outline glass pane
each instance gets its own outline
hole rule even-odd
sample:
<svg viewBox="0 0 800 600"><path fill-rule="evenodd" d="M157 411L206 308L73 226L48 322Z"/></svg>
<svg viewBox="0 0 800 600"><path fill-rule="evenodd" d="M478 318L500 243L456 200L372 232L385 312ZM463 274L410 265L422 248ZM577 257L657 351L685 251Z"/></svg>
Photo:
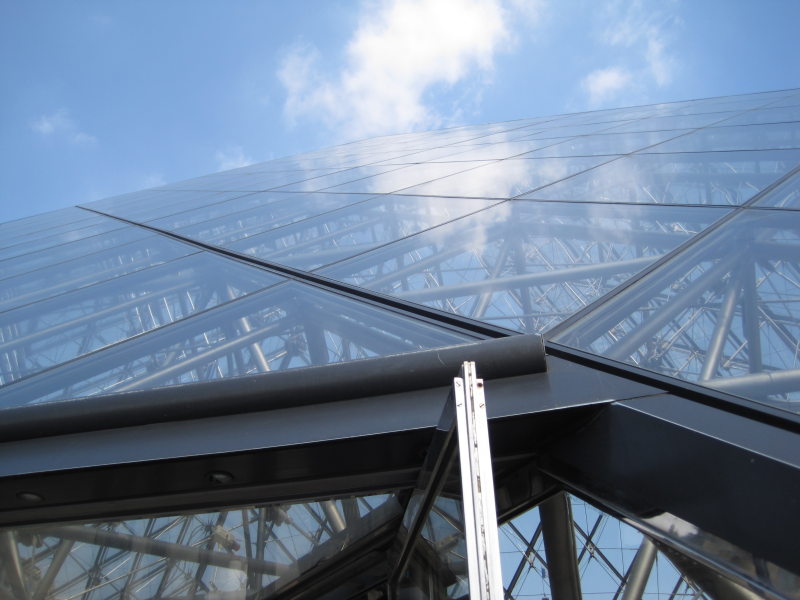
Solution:
<svg viewBox="0 0 800 600"><path fill-rule="evenodd" d="M461 162L431 162L407 166L380 174L373 177L366 178L333 187L328 190L334 192L355 192L379 194L391 193L456 173L484 165L486 161L463 161Z"/></svg>
<svg viewBox="0 0 800 600"><path fill-rule="evenodd" d="M774 189L756 202L756 206L796 209L800 209L800 174L794 174L790 179Z"/></svg>
<svg viewBox="0 0 800 600"><path fill-rule="evenodd" d="M142 333L156 329L276 283L282 279L272 274L206 253L199 253L159 265L0 313L0 385L6 385Z"/></svg>
<svg viewBox="0 0 800 600"><path fill-rule="evenodd" d="M83 218L56 223L52 223L42 222L41 227L33 230L25 231L9 231L7 234L0 237L0 247L5 248L16 246L36 243L51 236L68 233L99 222L102 219L90 211L80 211L84 214Z"/></svg>
<svg viewBox="0 0 800 600"><path fill-rule="evenodd" d="M621 125L613 130L613 133L692 129L707 126L718 123L722 124L727 119L736 115L736 112L715 112L708 113L665 116L645 118Z"/></svg>
<svg viewBox="0 0 800 600"><path fill-rule="evenodd" d="M81 524L68 523L52 524L0 531L3 548L20 567L19 571L0 569L0 589L9 589L19 598L44 597L54 600L91 599L214 598L219 599L272 598L320 564L346 558L349 546L400 515L400 506L394 493L302 502L245 506L194 514L190 513Z"/></svg>
<svg viewBox="0 0 800 600"><path fill-rule="evenodd" d="M648 147L685 132L685 130L663 132L648 132L617 134L611 133L600 135L581 136L564 141L553 139L548 141L558 142L526 155L526 158L547 157L557 157L625 154Z"/></svg>
<svg viewBox="0 0 800 600"><path fill-rule="evenodd" d="M90 203L85 206L104 213L138 222L142 222L164 216L202 206L214 204L243 195L246 192L236 191L190 191L155 189L115 197Z"/></svg>
<svg viewBox="0 0 800 600"><path fill-rule="evenodd" d="M448 490L447 486L436 499L426 519L411 559L411 565L404 579L398 585L400 597L425 598L431 600L465 599L469 597L469 580L466 541L464 531L464 511L459 488ZM454 481L460 488L460 472L457 465L454 468ZM413 593L426 595L412 595Z"/></svg>
<svg viewBox="0 0 800 600"><path fill-rule="evenodd" d="M88 256L96 252L109 249L152 236L151 232L132 226L123 226L110 232L77 240L57 246L56 251L48 248L0 261L0 279L28 273L35 270L54 265L77 258Z"/></svg>
<svg viewBox="0 0 800 600"><path fill-rule="evenodd" d="M0 224L0 234L4 237L23 235L57 226L66 223L73 223L79 221L85 220L92 217L92 213L80 209L75 207L71 207L50 212L14 220Z"/></svg>
<svg viewBox="0 0 800 600"><path fill-rule="evenodd" d="M518 139L522 140L532 140L558 138L563 138L595 134L616 132L618 128L627 123L627 121L606 121L601 117L598 116L599 122L577 123L565 120L555 120L550 123L541 124L537 131Z"/></svg>
<svg viewBox="0 0 800 600"><path fill-rule="evenodd" d="M800 413L800 214L793 211L762 211L751 209L739 215L632 286L600 306L553 338L557 341L675 377L707 385L791 411Z"/></svg>
<svg viewBox="0 0 800 600"><path fill-rule="evenodd" d="M217 206L228 208L235 206L246 205L250 207L230 214L184 226L174 230L181 235L210 244L223 245L299 221L327 213L348 206L358 204L375 196L369 195L343 194L290 194L280 195L271 192L263 194L256 194ZM154 225L163 226L158 220ZM172 223L180 222L177 218Z"/></svg>
<svg viewBox="0 0 800 600"><path fill-rule="evenodd" d="M37 263L42 264L46 258L49 262L35 269L31 261L14 262L11 266L17 267L18 275L0 280L0 312L78 289L173 260L197 252L195 247L134 227L130 227L68 245L78 245L67 253L62 252L60 246L58 255L51 252L38 258ZM62 260L72 254L84 254L70 260Z"/></svg>
<svg viewBox="0 0 800 600"><path fill-rule="evenodd" d="M226 243L225 247L264 259L308 270L340 260L432 227L491 205L489 201L473 199L427 198L388 195L380 197L358 204L231 243ZM283 204L281 208L291 210L291 206Z"/></svg>
<svg viewBox="0 0 800 600"><path fill-rule="evenodd" d="M353 168L336 172L300 182L280 188L281 191L315 191L322 190L349 183L353 183L353 187L359 187L358 182L367 179L371 179L381 174L402 168L397 165L371 165ZM355 189L354 191L368 191L370 190ZM342 190L346 190L347 186L343 186Z"/></svg>
<svg viewBox="0 0 800 600"><path fill-rule="evenodd" d="M775 150L771 151L663 154L638 154L622 158L524 196L539 199L577 201L643 203L648 204L682 204L735 205L741 204L800 164L800 150Z"/></svg>
<svg viewBox="0 0 800 600"><path fill-rule="evenodd" d="M800 106L795 105L775 108L764 108L757 110L744 113L725 122L724 125L743 125L767 123L787 123L795 121L800 121Z"/></svg>
<svg viewBox="0 0 800 600"><path fill-rule="evenodd" d="M649 149L648 152L697 152L743 150L787 149L800 147L800 123L783 123L777 124L714 127L706 128L664 143Z"/></svg>
<svg viewBox="0 0 800 600"><path fill-rule="evenodd" d="M658 258L727 213L726 209L636 206L592 205L590 211L582 204L511 201L493 207L474 215L388 245L323 270L326 276L447 311L526 332L543 332L607 293Z"/></svg>
<svg viewBox="0 0 800 600"><path fill-rule="evenodd" d="M637 554L645 538L637 530L575 497L570 495L573 519L573 527L582 594L584 598L621 598L625 590ZM503 562L504 586L510 599L537 598L551 598L550 570L544 546L538 508L534 508L502 525L501 530L501 543ZM664 600L677 598L699 600L710 600L697 585L678 570L662 552L654 551L651 563L643 564L646 582L641 596L643 600Z"/></svg>
<svg viewBox="0 0 800 600"><path fill-rule="evenodd" d="M0 405L7 407L50 400L65 400L83 396L159 387L366 358L463 343L472 340L471 336L404 316L310 286L291 282L256 293L90 354L79 359L0 389ZM219 274L231 268L227 262L225 268L216 267L212 276L201 279L210 289L220 284ZM227 294L224 286L216 294Z"/></svg>
<svg viewBox="0 0 800 600"><path fill-rule="evenodd" d="M38 251L47 248L51 249L58 246L124 227L124 223L106 217L94 216L93 218L75 223L75 228L63 230L58 229L50 234L43 232L35 234L35 239L29 239L21 241L15 245L0 249L0 261Z"/></svg>
<svg viewBox="0 0 800 600"><path fill-rule="evenodd" d="M510 198L569 177L614 158L603 156L598 157L547 158L537 159L511 159L499 161L405 189L403 193L448 196L499 198Z"/></svg>

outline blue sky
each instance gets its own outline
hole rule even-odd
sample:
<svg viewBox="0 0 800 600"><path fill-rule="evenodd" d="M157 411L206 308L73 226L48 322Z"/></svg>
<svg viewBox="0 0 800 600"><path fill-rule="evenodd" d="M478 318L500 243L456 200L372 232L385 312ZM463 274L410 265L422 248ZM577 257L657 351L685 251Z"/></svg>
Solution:
<svg viewBox="0 0 800 600"><path fill-rule="evenodd" d="M800 87L800 55L796 37L800 0L646 0L625 2L592 0L393 0L277 2L255 1L54 1L0 2L0 76L3 83L0 116L0 221L375 135L665 101Z"/></svg>

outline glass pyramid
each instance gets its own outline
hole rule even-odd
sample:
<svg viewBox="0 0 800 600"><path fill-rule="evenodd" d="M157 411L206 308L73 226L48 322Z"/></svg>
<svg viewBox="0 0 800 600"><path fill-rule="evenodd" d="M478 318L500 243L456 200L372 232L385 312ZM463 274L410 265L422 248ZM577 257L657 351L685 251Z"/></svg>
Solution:
<svg viewBox="0 0 800 600"><path fill-rule="evenodd" d="M549 350L598 359L636 378L739 401L746 409L800 414L800 89L563 115L376 138L258 164L0 224L0 410L232 378L410 352L523 333L543 335ZM303 572L317 548L329 554L342 530L334 521L343 510L378 528L400 513L403 496L396 490L372 490L370 494L289 504L247 504L234 512L180 513L91 525L103 534L92 542L78 525L4 531L6 566L14 554L19 573L0 584L0 597L59 598L190 598L279 597L285 581ZM600 576L586 575L612 598L620 594L642 537L630 528L597 546L607 516L574 498L584 515L573 522L585 571L599 568ZM551 592L535 517L528 513L504 526L507 598L546 597ZM133 538L194 547L216 566L190 572L188 563L131 547ZM664 567L664 594L650 584L644 598L704 597L701 587L672 567ZM224 566L237 554L229 533L265 564L257 579ZM285 573L264 562L271 546L288 558ZM300 527L283 515L290 510L307 521ZM339 546L367 535L362 527Z"/></svg>

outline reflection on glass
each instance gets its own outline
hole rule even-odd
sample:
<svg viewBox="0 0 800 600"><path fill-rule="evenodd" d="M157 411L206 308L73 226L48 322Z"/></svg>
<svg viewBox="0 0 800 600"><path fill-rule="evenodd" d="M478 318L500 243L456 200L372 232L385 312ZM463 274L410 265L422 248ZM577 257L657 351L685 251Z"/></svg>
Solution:
<svg viewBox="0 0 800 600"><path fill-rule="evenodd" d="M10 591L15 598L46 598L54 600L70 600L91 595L91 599L213 598L222 599L271 598L304 577L312 577L315 566L326 561L347 559L347 549L354 542L400 515L400 506L394 493L303 502L246 506L195 514L182 514L80 524L53 524L0 531L0 579L0 589ZM13 563L18 569L7 568Z"/></svg>
<svg viewBox="0 0 800 600"><path fill-rule="evenodd" d="M253 292L278 282L281 278L261 270L228 261L206 253L199 253L94 284L70 291L0 313L0 387L118 342L158 328Z"/></svg>
<svg viewBox="0 0 800 600"><path fill-rule="evenodd" d="M243 239L223 244L227 248L270 261L308 270L338 261L492 205L489 201L472 199L435 198L437 199L386 195ZM278 219L285 218L294 210L292 204L288 203L255 217L256 222L273 216ZM265 227L271 226L268 220Z"/></svg>
<svg viewBox="0 0 800 600"><path fill-rule="evenodd" d="M84 206L103 213L135 221L141 222L202 206L215 204L246 194L240 191L193 191L160 188L151 190L146 190L89 203Z"/></svg>
<svg viewBox="0 0 800 600"><path fill-rule="evenodd" d="M34 233L30 239L26 239L0 250L0 261L21 256L44 249L51 249L60 245L69 243L124 227L123 223L109 218L98 216L94 216L90 219L79 221L64 228L57 228L52 232L45 231Z"/></svg>
<svg viewBox="0 0 800 600"><path fill-rule="evenodd" d="M573 138L563 141L556 139L551 139L548 146L525 155L525 158L581 156L596 155L610 155L625 154L648 147L679 135L683 134L685 130L670 131L642 132L618 134L611 132L601 135L590 135Z"/></svg>
<svg viewBox="0 0 800 600"><path fill-rule="evenodd" d="M410 165L394 169L375 176L357 180L330 188L329 191L338 192L356 192L380 194L388 194L453 174L472 169L486 164L486 161L458 161L454 162L430 162Z"/></svg>
<svg viewBox="0 0 800 600"><path fill-rule="evenodd" d="M0 224L0 233L4 238L27 235L39 231L69 223L74 223L91 218L93 214L75 207L70 207L41 214L14 220Z"/></svg>
<svg viewBox="0 0 800 600"><path fill-rule="evenodd" d="M105 348L0 389L0 406L6 407L53 400L64 400L91 395L153 388L191 382L204 381L299 367L340 362L462 343L474 339L470 336L393 313L347 298L298 283L286 283L238 299L161 327L151 332ZM197 290L198 303L229 293L227 282L218 276L223 270L216 266L213 276L201 278ZM157 297L147 298L157 310L164 312ZM134 317L149 318L149 312L127 313ZM75 338L72 343L79 346L85 338ZM180 299L188 303L191 298L181 293Z"/></svg>
<svg viewBox="0 0 800 600"><path fill-rule="evenodd" d="M800 174L796 174L785 182L778 186L756 202L756 206L795 209L800 209Z"/></svg>
<svg viewBox="0 0 800 600"><path fill-rule="evenodd" d="M510 198L569 177L614 158L607 156L590 157L511 159L493 162L487 165L465 171L404 189L402 193L450 196L499 198Z"/></svg>
<svg viewBox="0 0 800 600"><path fill-rule="evenodd" d="M750 126L730 126L726 121L723 126L706 128L664 143L649 149L648 152L679 152L786 149L800 148L800 123L763 124L756 127Z"/></svg>
<svg viewBox="0 0 800 600"><path fill-rule="evenodd" d="M633 154L523 196L532 198L554 200L660 204L738 205L744 202L794 168L800 161L800 150L774 150L770 151L660 154Z"/></svg>
<svg viewBox="0 0 800 600"><path fill-rule="evenodd" d="M458 455L456 451L447 466L441 491L437 494L423 523L406 571L397 584L397 598L413 598L423 600L452 600L469 598L469 578L466 539L464 531L464 510L461 492L461 481ZM413 504L420 496L413 496L404 518L403 527L410 527L412 518L416 515Z"/></svg>
<svg viewBox="0 0 800 600"><path fill-rule="evenodd" d="M370 199L373 195L341 194L277 194L272 192L263 194L255 194L229 202L219 206L228 209L246 205L246 208L188 225L177 228L175 232L183 236L211 244L224 246L239 239L245 238L296 222L313 217ZM173 223L156 222L152 225L169 227L178 220L173 218Z"/></svg>
<svg viewBox="0 0 800 600"><path fill-rule="evenodd" d="M750 209L723 225L699 244L691 246L658 269L597 308L553 338L560 342L672 376L696 382L800 413L800 214L790 211L764 211Z"/></svg>
<svg viewBox="0 0 800 600"><path fill-rule="evenodd" d="M474 215L399 241L323 270L322 274L350 283L473 318L534 334L545 331L610 291L662 255L727 213L727 209L601 205L592 205L590 209L580 204L513 201L500 204Z"/></svg>
<svg viewBox="0 0 800 600"><path fill-rule="evenodd" d="M0 236L0 249L5 249L15 246L35 244L43 239L55 236L66 234L100 222L101 218L94 214L88 211L79 211L83 214L77 216L81 218L66 219L65 221L56 223L48 223L47 220L43 220L40 227L34 229L24 228L20 231L13 230L8 232L4 235Z"/></svg>
<svg viewBox="0 0 800 600"><path fill-rule="evenodd" d="M110 232L89 237L59 245L56 251L48 248L0 261L0 279L4 279L25 274L30 274L34 271L53 266L72 260L80 260L102 250L112 250L117 247L152 236L151 232L132 226L124 226Z"/></svg>

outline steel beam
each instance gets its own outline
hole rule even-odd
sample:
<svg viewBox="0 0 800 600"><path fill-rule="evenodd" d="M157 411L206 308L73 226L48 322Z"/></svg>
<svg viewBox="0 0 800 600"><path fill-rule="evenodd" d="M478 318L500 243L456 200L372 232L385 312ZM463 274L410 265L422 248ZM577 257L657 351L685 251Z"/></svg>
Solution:
<svg viewBox="0 0 800 600"><path fill-rule="evenodd" d="M575 544L571 506L568 496L562 492L555 495L541 503L539 507L551 592L553 600L581 600L582 596Z"/></svg>

